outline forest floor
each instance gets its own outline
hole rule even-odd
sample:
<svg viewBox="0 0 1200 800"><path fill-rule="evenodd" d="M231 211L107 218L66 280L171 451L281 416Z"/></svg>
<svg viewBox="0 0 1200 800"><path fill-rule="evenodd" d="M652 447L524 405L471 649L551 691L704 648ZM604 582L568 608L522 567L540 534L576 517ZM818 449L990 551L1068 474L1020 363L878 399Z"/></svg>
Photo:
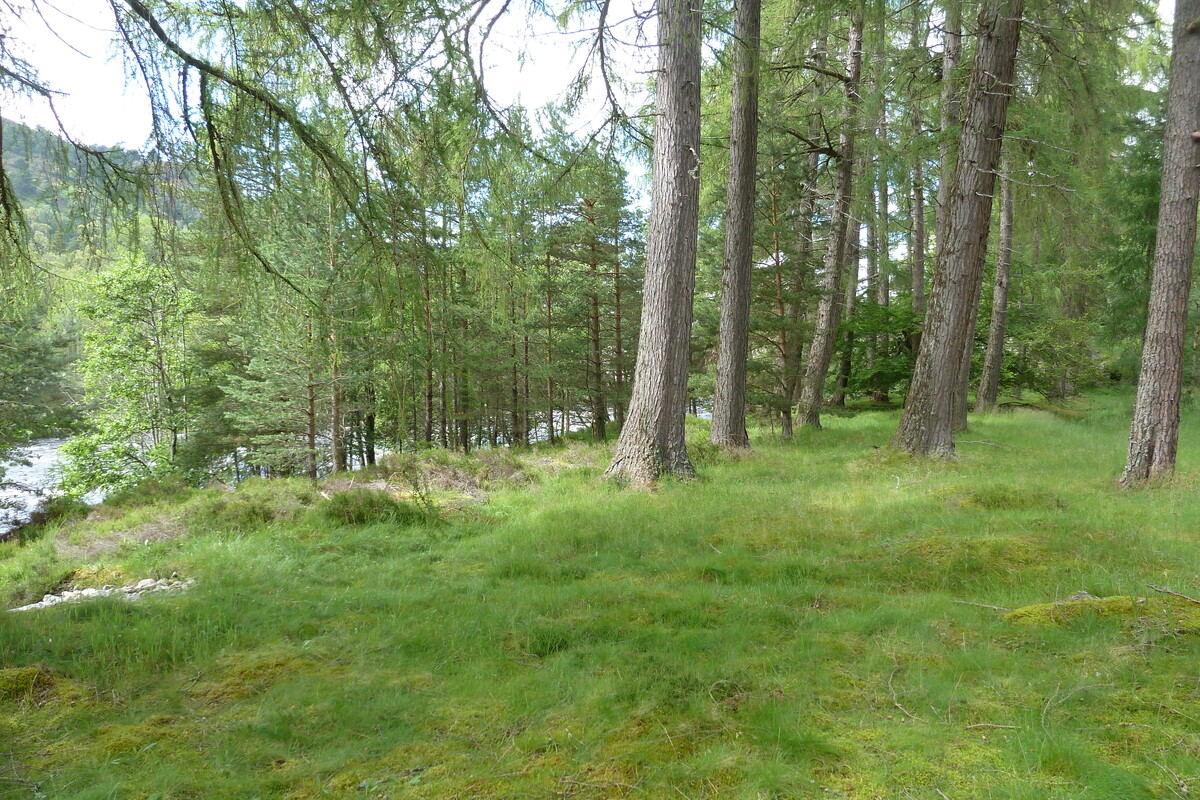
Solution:
<svg viewBox="0 0 1200 800"><path fill-rule="evenodd" d="M65 585L117 584L174 574L197 581L190 591L0 615L0 798L683 798L1096 798L1185 798L1200 790L1200 605L1152 587L1200 598L1200 424L1187 411L1177 479L1132 493L1117 490L1132 397L1119 392L1077 400L1070 415L1024 409L974 420L954 462L913 461L885 449L899 417L895 410L826 417L827 429L782 444L763 437L745 458L721 457L694 427L700 480L643 494L600 483L605 447L540 448L481 469L439 456L464 484L429 488L445 520L432 525L361 490L338 495L301 481L251 481L237 491L149 491L70 523L25 546L0 545L0 599L13 606ZM1082 590L1100 599L1065 601Z"/></svg>

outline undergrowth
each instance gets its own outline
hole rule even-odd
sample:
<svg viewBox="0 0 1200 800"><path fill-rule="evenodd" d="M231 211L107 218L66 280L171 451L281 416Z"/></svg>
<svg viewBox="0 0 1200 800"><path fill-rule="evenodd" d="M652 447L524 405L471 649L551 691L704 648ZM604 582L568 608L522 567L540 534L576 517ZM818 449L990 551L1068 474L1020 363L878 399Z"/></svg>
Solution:
<svg viewBox="0 0 1200 800"><path fill-rule="evenodd" d="M598 446L489 456L494 466L438 455L439 492L487 495L447 509L442 525L415 524L404 481L332 494L303 481L257 482L237 492L179 492L68 524L26 547L0 549L0 596L43 585L181 574L198 581L188 593L0 615L0 733L11 752L0 756L0 798L623 798L1186 798L1200 780L1200 606L1162 590L1200 596L1200 506L1196 492L1200 427L1185 425L1177 480L1133 493L1116 489L1131 397L1096 395L1073 416L1025 408L974 420L954 462L912 460L885 449L898 417L893 409L827 418L826 429L783 444L759 435L753 453L735 459L701 448L701 479L648 493L622 492L598 480L606 449ZM87 543L166 523L176 520L175 535L122 539L120 546L88 555Z"/></svg>

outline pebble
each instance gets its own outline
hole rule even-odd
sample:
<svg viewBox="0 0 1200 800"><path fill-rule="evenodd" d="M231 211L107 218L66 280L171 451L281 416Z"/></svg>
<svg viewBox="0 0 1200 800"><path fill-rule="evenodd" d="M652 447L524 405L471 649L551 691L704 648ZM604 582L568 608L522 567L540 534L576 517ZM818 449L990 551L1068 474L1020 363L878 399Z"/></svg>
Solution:
<svg viewBox="0 0 1200 800"><path fill-rule="evenodd" d="M174 575L169 579L158 579L148 578L127 586L115 587L107 585L101 588L89 588L74 590L67 590L59 594L46 594L39 602L11 609L10 612L26 611L49 607L63 603L78 602L108 596L118 596L128 600L136 600L151 592L181 592L191 588L195 583L194 579L177 579Z"/></svg>

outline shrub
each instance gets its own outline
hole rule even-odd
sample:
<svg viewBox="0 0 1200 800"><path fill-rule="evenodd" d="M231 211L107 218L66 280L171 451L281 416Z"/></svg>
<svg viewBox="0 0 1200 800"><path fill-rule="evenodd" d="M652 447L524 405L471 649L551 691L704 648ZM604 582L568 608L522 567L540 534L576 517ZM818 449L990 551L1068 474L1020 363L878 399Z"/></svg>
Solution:
<svg viewBox="0 0 1200 800"><path fill-rule="evenodd" d="M276 517L275 509L261 498L245 497L236 497L213 504L212 515L221 527L239 530L248 530L275 521Z"/></svg>
<svg viewBox="0 0 1200 800"><path fill-rule="evenodd" d="M122 508L134 508L152 505L165 501L177 501L185 498L195 490L186 484L181 478L171 477L167 478L149 478L129 487L114 492L105 498L104 504L111 507Z"/></svg>
<svg viewBox="0 0 1200 800"><path fill-rule="evenodd" d="M47 526L56 522L62 522L87 516L90 507L85 503L77 499L69 497L55 497L47 500L35 511L31 514L31 518L28 523L17 528L17 539L22 544L27 544L40 538L46 531Z"/></svg>
<svg viewBox="0 0 1200 800"><path fill-rule="evenodd" d="M332 521L346 525L365 525L380 522L393 522L405 525L421 522L426 519L426 514L414 505L398 501L386 492L363 488L356 488L335 494L320 504L320 510L323 516Z"/></svg>

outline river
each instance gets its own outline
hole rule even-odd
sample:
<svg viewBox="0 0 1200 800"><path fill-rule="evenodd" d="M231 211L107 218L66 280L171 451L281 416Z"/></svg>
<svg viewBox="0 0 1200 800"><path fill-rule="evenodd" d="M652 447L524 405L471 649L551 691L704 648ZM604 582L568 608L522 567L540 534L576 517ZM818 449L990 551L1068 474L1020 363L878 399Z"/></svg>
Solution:
<svg viewBox="0 0 1200 800"><path fill-rule="evenodd" d="M32 513L45 498L55 489L57 482L56 467L59 461L59 452L66 439L36 439L32 444L14 452L19 460L3 462L3 476L0 480L0 540L16 527L30 520Z"/></svg>

